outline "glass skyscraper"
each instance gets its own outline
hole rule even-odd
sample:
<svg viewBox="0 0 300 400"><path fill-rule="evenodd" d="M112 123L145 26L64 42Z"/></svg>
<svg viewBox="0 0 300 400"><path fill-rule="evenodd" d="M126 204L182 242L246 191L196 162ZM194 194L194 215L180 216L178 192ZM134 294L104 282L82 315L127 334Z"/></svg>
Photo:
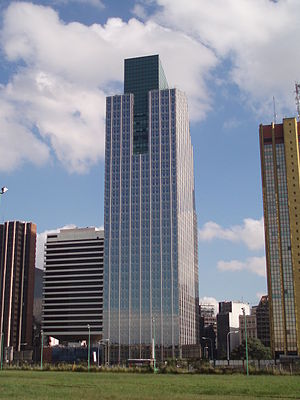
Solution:
<svg viewBox="0 0 300 400"><path fill-rule="evenodd" d="M108 97L106 107L105 201L104 223L105 235L104 289L104 339L109 339L110 345L118 349L117 359L150 357L150 349L153 336L160 356L174 356L179 353L180 346L197 343L198 315L198 272L197 227L194 196L193 152L189 130L187 98L179 89L169 89L158 55L125 60L124 94Z"/></svg>

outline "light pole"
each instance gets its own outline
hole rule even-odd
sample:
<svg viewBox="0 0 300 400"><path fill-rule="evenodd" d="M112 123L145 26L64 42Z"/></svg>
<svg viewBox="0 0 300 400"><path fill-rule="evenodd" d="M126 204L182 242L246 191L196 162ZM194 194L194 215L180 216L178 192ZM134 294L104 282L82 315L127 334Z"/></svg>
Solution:
<svg viewBox="0 0 300 400"><path fill-rule="evenodd" d="M90 326L89 324L87 325L88 331L88 373L90 369Z"/></svg>
<svg viewBox="0 0 300 400"><path fill-rule="evenodd" d="M1 349L0 347L1 354L0 359L1 357L1 371L3 368L3 351L4 339L3 341L4 334L5 333L1 332L1 343L0 341Z"/></svg>
<svg viewBox="0 0 300 400"><path fill-rule="evenodd" d="M230 357L229 344L229 335L232 334L240 332L237 330L233 330L235 331L229 331L227 334L227 356L228 366L229 364Z"/></svg>
<svg viewBox="0 0 300 400"><path fill-rule="evenodd" d="M156 318L152 317L152 330L153 334L152 343L152 353L153 363L154 373L157 373L156 363L155 346L155 319Z"/></svg>
<svg viewBox="0 0 300 400"><path fill-rule="evenodd" d="M0 191L0 196L7 192L8 190L8 188L6 187L2 187Z"/></svg>
<svg viewBox="0 0 300 400"><path fill-rule="evenodd" d="M2 187L0 191L0 195L2 195L9 190L8 189L7 187Z"/></svg>
<svg viewBox="0 0 300 400"><path fill-rule="evenodd" d="M42 329L41 332L41 371L43 368L43 345L44 339L43 341L44 337L44 333Z"/></svg>
<svg viewBox="0 0 300 400"><path fill-rule="evenodd" d="M246 371L248 377L249 374L248 357L248 351L247 334L247 322L245 312L245 308L243 307L242 309L244 318L245 330L245 337L246 353Z"/></svg>
<svg viewBox="0 0 300 400"><path fill-rule="evenodd" d="M202 337L203 340L209 340L211 345L211 360L215 359L214 358L213 353L213 348L212 339L208 337Z"/></svg>

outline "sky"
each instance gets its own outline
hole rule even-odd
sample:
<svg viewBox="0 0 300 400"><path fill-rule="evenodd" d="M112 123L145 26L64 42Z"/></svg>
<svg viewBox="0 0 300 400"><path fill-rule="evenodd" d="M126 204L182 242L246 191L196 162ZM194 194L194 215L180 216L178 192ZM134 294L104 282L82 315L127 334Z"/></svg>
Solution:
<svg viewBox="0 0 300 400"><path fill-rule="evenodd" d="M103 226L105 97L123 92L123 59L159 53L170 87L178 87L187 94L189 103L190 129L194 151L195 185L199 243L199 287L201 301L205 303L227 300L241 300L256 305L261 295L267 293L264 242L262 196L259 145L259 123L269 124L276 118L278 123L285 117L296 116L294 85L300 78L300 55L295 46L300 41L300 0L103 0L102 0L50 0L16 1L0 0L0 185L10 188L0 200L0 221L19 220L36 222L38 231L37 267L43 268L43 245L47 232L66 227Z"/></svg>

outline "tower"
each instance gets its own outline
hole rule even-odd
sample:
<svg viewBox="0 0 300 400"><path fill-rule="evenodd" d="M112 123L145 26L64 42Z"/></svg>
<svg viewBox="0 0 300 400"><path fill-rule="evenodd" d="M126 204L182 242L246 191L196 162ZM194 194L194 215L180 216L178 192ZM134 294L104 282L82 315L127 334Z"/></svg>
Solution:
<svg viewBox="0 0 300 400"><path fill-rule="evenodd" d="M300 237L299 233L300 225L300 217L299 208L300 202L299 135L300 123L294 118L285 118L282 124L260 125L260 141L264 215L267 270L268 292L270 315L270 322L271 346L273 353L276 357L282 354L289 355L299 355L300 351Z"/></svg>
<svg viewBox="0 0 300 400"><path fill-rule="evenodd" d="M30 222L11 221L0 224L0 327L0 331L3 341L2 345L17 351L23 350L32 346L32 329L35 263L36 229L36 225Z"/></svg>
<svg viewBox="0 0 300 400"><path fill-rule="evenodd" d="M62 229L57 233L48 234L45 246L45 263L43 287L43 316L42 323L44 334L56 338L63 342L76 341L88 339L88 324L90 327L91 341L95 342L102 337L103 278L104 231L93 228L77 228L73 229Z"/></svg>
<svg viewBox="0 0 300 400"><path fill-rule="evenodd" d="M139 358L150 358L150 347L155 330L155 340L160 357L174 357L183 345L196 343L198 324L198 291L197 236L194 192L193 152L189 130L187 102L185 94L176 89L169 89L158 55L125 60L124 94L108 97L106 109L105 198L104 223L105 235L104 286L104 337L110 340L111 345L118 348L116 359Z"/></svg>

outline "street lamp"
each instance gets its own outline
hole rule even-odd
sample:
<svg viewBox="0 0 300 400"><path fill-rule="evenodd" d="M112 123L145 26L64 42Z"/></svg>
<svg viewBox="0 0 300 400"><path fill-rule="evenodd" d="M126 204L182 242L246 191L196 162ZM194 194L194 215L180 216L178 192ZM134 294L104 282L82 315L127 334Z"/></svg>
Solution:
<svg viewBox="0 0 300 400"><path fill-rule="evenodd" d="M9 190L8 189L7 187L6 187L2 187L0 193L2 195Z"/></svg>
<svg viewBox="0 0 300 400"><path fill-rule="evenodd" d="M245 337L246 353L246 367L247 377L249 374L248 357L248 351L247 334L247 322L245 313L245 309L243 306L242 310L244 318L245 330Z"/></svg>
<svg viewBox="0 0 300 400"><path fill-rule="evenodd" d="M155 319L156 318L152 317L152 330L153 334L152 341L152 353L153 363L154 373L157 373L156 363L155 346Z"/></svg>
<svg viewBox="0 0 300 400"><path fill-rule="evenodd" d="M87 325L88 331L88 373L90 369L90 326L89 324Z"/></svg>
<svg viewBox="0 0 300 400"><path fill-rule="evenodd" d="M1 356L0 355L1 361L1 371L3 368L3 357L4 339L3 341L4 334L2 331L0 335L1 335L0 347L1 346L0 348Z"/></svg>
<svg viewBox="0 0 300 400"><path fill-rule="evenodd" d="M202 337L203 340L209 340L211 345L211 360L213 360L214 359L213 354L213 348L212 339L208 337Z"/></svg>
<svg viewBox="0 0 300 400"><path fill-rule="evenodd" d="M42 329L41 332L41 371L43 368L43 345L44 339L43 341L44 337L44 333Z"/></svg>
<svg viewBox="0 0 300 400"><path fill-rule="evenodd" d="M234 334L240 332L237 330L233 330L235 331L229 331L227 334L227 356L228 366L229 364L230 357L229 344L229 336L230 334Z"/></svg>

